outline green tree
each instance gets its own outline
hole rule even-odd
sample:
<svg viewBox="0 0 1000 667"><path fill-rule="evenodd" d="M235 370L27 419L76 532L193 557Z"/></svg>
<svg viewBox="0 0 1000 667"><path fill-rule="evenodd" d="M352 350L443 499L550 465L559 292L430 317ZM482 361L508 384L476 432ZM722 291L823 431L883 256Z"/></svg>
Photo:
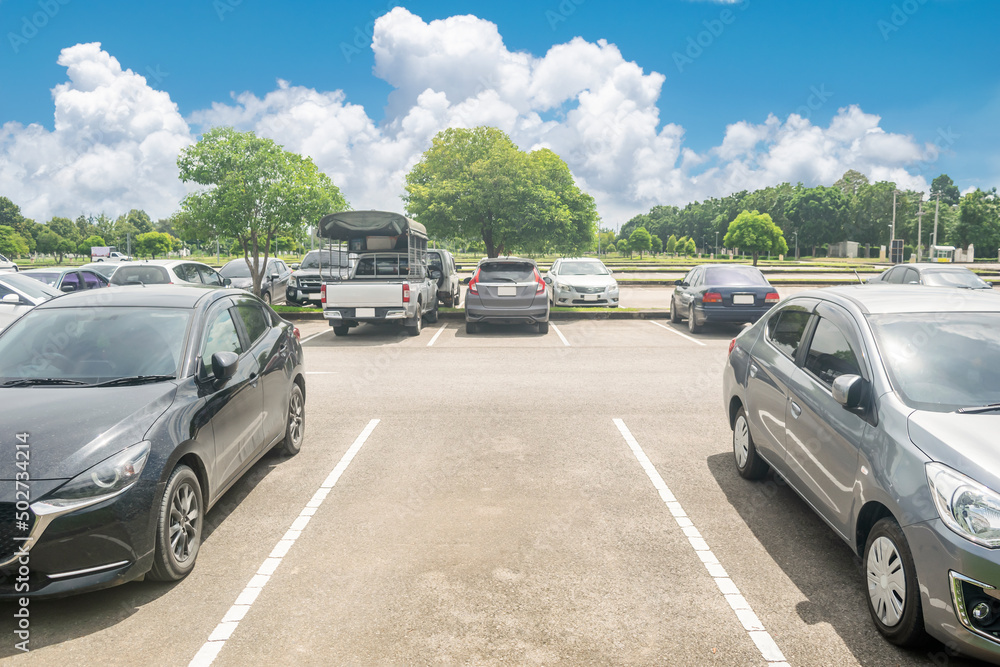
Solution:
<svg viewBox="0 0 1000 667"><path fill-rule="evenodd" d="M150 256L155 259L157 255L165 256L175 249L175 243L180 241L166 233L160 232L152 231L140 234L136 237L135 250L142 256Z"/></svg>
<svg viewBox="0 0 1000 667"><path fill-rule="evenodd" d="M651 235L651 246L650 250L654 255L662 252L663 248L663 241L656 235Z"/></svg>
<svg viewBox="0 0 1000 667"><path fill-rule="evenodd" d="M664 246L664 252L670 254L675 254L678 243L678 239L675 235L671 234L668 238Z"/></svg>
<svg viewBox="0 0 1000 667"><path fill-rule="evenodd" d="M62 263L62 257L59 251L60 243L65 240L51 229L47 227L40 232L36 241L36 248L37 252L54 256L58 255L58 263Z"/></svg>
<svg viewBox="0 0 1000 667"><path fill-rule="evenodd" d="M623 256L628 255L629 258L632 254L632 250L629 243L627 239L621 238L617 243L616 248L618 253Z"/></svg>
<svg viewBox="0 0 1000 667"><path fill-rule="evenodd" d="M950 237L952 243L966 249L970 243L975 245L977 256L996 256L1000 242L1000 204L995 195L977 189L962 197L957 221L951 230Z"/></svg>
<svg viewBox="0 0 1000 667"><path fill-rule="evenodd" d="M19 234L13 227L6 225L0 225L0 254L7 256L7 258L25 256L30 252L28 244L24 237Z"/></svg>
<svg viewBox="0 0 1000 667"><path fill-rule="evenodd" d="M793 230L798 232L800 245L811 246L815 257L817 247L824 244L843 240L848 214L848 200L841 188L818 186L814 188L804 188L792 195L788 205L787 216L793 224Z"/></svg>
<svg viewBox="0 0 1000 667"><path fill-rule="evenodd" d="M961 197L959 188L955 186L953 181L947 174L941 174L932 181L930 192L930 198L935 199L940 193L940 200L942 204L954 205L958 205Z"/></svg>
<svg viewBox="0 0 1000 667"><path fill-rule="evenodd" d="M79 230L72 220L62 217L53 217L47 224L49 229L63 239L68 240L76 244L81 238Z"/></svg>
<svg viewBox="0 0 1000 667"><path fill-rule="evenodd" d="M602 253L612 252L614 250L615 234L614 230L603 230L599 232L600 246Z"/></svg>
<svg viewBox="0 0 1000 667"><path fill-rule="evenodd" d="M742 211L730 224L724 239L724 245L728 248L738 248L742 251L752 253L754 266L757 265L759 254L772 253L782 254L787 253L787 244L783 237L782 230L776 225L768 214L755 211Z"/></svg>
<svg viewBox="0 0 1000 667"><path fill-rule="evenodd" d="M652 241L650 233L643 227L639 227L631 233L628 240L629 246L632 250L639 252L641 260L643 252L647 252L651 249Z"/></svg>
<svg viewBox="0 0 1000 667"><path fill-rule="evenodd" d="M77 254L88 257L91 257L91 247L103 247L107 246L104 239L100 236L95 235L91 235L80 242L77 247Z"/></svg>
<svg viewBox="0 0 1000 667"><path fill-rule="evenodd" d="M279 234L293 233L327 214L348 208L348 204L334 184L310 159L284 150L272 140L256 136L253 132L239 132L230 127L219 127L207 131L198 143L183 149L177 161L182 181L196 183L209 188L187 196L182 203L182 210L219 235L233 238L239 243L253 280L253 292L259 296L263 274L258 268L265 266L273 240Z"/></svg>
<svg viewBox="0 0 1000 667"><path fill-rule="evenodd" d="M697 252L697 248L696 243L693 238L688 238L684 246L684 252L685 256L689 257L694 256Z"/></svg>
<svg viewBox="0 0 1000 667"><path fill-rule="evenodd" d="M451 128L438 133L421 159L406 176L406 212L426 225L430 233L440 238L481 238L488 256L494 257L513 251L539 252L544 250L571 252L593 247L597 215L592 198L579 190L562 160L552 152L544 149L528 155L519 150L507 135L495 128L479 127L473 129Z"/></svg>

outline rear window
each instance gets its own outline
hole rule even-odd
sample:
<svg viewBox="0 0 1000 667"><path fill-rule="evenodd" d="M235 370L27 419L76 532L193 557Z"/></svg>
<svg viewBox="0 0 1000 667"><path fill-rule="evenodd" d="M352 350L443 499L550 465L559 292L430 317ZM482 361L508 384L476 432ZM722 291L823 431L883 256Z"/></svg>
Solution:
<svg viewBox="0 0 1000 667"><path fill-rule="evenodd" d="M149 265L142 265L138 266L125 266L118 269L114 274L110 282L114 285L157 284L169 284L171 281L168 273L165 267Z"/></svg>
<svg viewBox="0 0 1000 667"><path fill-rule="evenodd" d="M751 267L710 267L706 269L706 276L704 280L707 284L715 286L741 285L764 286L770 285L766 279L758 269Z"/></svg>
<svg viewBox="0 0 1000 667"><path fill-rule="evenodd" d="M32 272L24 274L31 277L30 278L50 286L54 286L58 283L62 273L50 272Z"/></svg>
<svg viewBox="0 0 1000 667"><path fill-rule="evenodd" d="M479 282L528 282L534 280L535 266L530 263L483 263L480 268Z"/></svg>

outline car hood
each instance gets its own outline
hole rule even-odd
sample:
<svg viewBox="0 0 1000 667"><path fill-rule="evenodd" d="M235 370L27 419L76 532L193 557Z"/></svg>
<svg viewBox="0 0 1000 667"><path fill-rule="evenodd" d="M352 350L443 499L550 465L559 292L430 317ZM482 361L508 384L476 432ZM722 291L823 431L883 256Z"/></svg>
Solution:
<svg viewBox="0 0 1000 667"><path fill-rule="evenodd" d="M604 276L596 275L570 275L568 276L553 276L553 281L574 286L596 287L610 285L617 283L612 276L608 275Z"/></svg>
<svg viewBox="0 0 1000 667"><path fill-rule="evenodd" d="M1000 488L1000 446L997 442L996 431L1000 423L1000 413L968 414L915 411L908 417L908 431L911 441L931 459L944 464L999 492Z"/></svg>
<svg viewBox="0 0 1000 667"><path fill-rule="evenodd" d="M14 479L18 470L13 452L15 434L27 433L30 476L32 480L69 479L124 448L142 441L152 424L172 403L177 388L172 381L138 386L94 388L55 387L35 387L0 389L0 400L4 406L0 424L2 455L0 459L0 481Z"/></svg>

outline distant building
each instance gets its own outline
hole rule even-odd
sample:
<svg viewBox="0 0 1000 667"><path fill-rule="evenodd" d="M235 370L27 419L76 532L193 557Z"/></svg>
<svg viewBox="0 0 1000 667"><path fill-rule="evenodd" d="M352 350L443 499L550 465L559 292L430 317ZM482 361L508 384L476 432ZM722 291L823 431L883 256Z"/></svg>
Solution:
<svg viewBox="0 0 1000 667"><path fill-rule="evenodd" d="M858 258L859 254L859 242L845 241L837 244L830 244L828 247L828 257L847 258Z"/></svg>

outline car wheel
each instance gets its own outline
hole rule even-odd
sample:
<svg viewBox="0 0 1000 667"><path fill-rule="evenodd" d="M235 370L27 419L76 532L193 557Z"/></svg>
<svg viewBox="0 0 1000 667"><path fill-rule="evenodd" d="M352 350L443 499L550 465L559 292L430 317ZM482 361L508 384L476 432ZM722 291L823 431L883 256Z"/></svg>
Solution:
<svg viewBox="0 0 1000 667"><path fill-rule="evenodd" d="M442 305L447 308L453 308L455 305L454 296L450 296L442 300Z"/></svg>
<svg viewBox="0 0 1000 667"><path fill-rule="evenodd" d="M877 522L870 532L866 542L863 564L867 579L869 611L878 630L891 643L901 646L913 646L920 643L924 636L924 630L919 587L912 555L902 530L893 518L887 517Z"/></svg>
<svg viewBox="0 0 1000 667"><path fill-rule="evenodd" d="M674 298L672 298L670 308L670 321L673 323L680 323L682 319L679 309Z"/></svg>
<svg viewBox="0 0 1000 667"><path fill-rule="evenodd" d="M265 304L270 305L271 303L271 297L269 292L264 292L264 293L261 298L262 298Z"/></svg>
<svg viewBox="0 0 1000 667"><path fill-rule="evenodd" d="M698 325L696 321L694 305L692 304L689 309L688 318L688 328L691 333L698 333L702 331L704 325Z"/></svg>
<svg viewBox="0 0 1000 667"><path fill-rule="evenodd" d="M193 569L200 546L203 526L203 498L198 478L188 466L180 465L173 472L167 482L158 513L153 565L149 573L151 579L159 581L174 581L182 579Z"/></svg>
<svg viewBox="0 0 1000 667"><path fill-rule="evenodd" d="M477 324L472 322L466 322L466 334L474 334L477 332L478 328Z"/></svg>
<svg viewBox="0 0 1000 667"><path fill-rule="evenodd" d="M547 334L549 330L549 322L538 322L537 325L537 330L539 334Z"/></svg>
<svg viewBox="0 0 1000 667"><path fill-rule="evenodd" d="M460 307L461 297L461 293L460 288L455 294L453 298L453 307L458 308Z"/></svg>
<svg viewBox="0 0 1000 667"><path fill-rule="evenodd" d="M768 473L769 465L759 455L753 442L744 408L740 407L735 418L733 434L733 447L737 471L741 477L750 480L760 480Z"/></svg>
<svg viewBox="0 0 1000 667"><path fill-rule="evenodd" d="M288 418L287 416L285 436L281 446L281 452L287 456L294 456L300 451L304 433L305 422L304 399L300 385L294 383L289 399Z"/></svg>
<svg viewBox="0 0 1000 667"><path fill-rule="evenodd" d="M438 307L436 301L433 310L427 313L425 317L426 317L427 323L434 324L438 322L439 316Z"/></svg>
<svg viewBox="0 0 1000 667"><path fill-rule="evenodd" d="M348 335L350 327L345 325L341 325L333 327L333 330L336 336L344 336Z"/></svg>
<svg viewBox="0 0 1000 667"><path fill-rule="evenodd" d="M414 336L419 336L421 332L422 328L422 322L423 318L420 313L421 304L417 303L417 314L415 318L415 324L406 328L409 335Z"/></svg>

